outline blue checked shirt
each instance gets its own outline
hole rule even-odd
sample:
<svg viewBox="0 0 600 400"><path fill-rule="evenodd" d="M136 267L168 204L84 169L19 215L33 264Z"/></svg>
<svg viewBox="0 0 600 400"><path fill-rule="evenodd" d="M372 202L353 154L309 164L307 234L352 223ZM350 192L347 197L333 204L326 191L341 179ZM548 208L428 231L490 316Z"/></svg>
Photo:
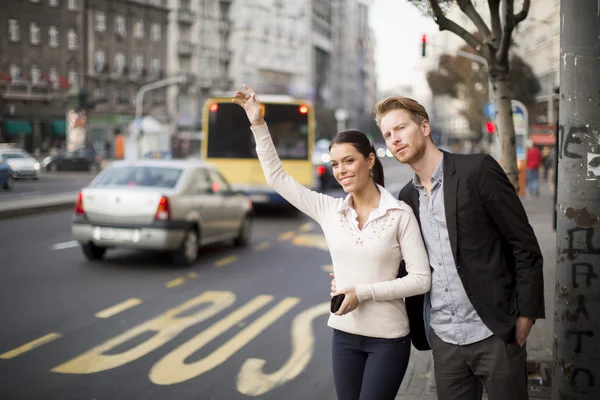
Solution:
<svg viewBox="0 0 600 400"><path fill-rule="evenodd" d="M429 298L429 306L424 309L426 314L425 321L429 320L431 328L444 342L457 345L464 345L477 342L494 335L482 321L468 298L457 271L452 252L446 223L443 186L443 158L432 176L432 187L429 199L426 190L422 185L416 173L413 179L413 184L419 194L419 213L422 231L430 262L433 269L431 290Z"/></svg>

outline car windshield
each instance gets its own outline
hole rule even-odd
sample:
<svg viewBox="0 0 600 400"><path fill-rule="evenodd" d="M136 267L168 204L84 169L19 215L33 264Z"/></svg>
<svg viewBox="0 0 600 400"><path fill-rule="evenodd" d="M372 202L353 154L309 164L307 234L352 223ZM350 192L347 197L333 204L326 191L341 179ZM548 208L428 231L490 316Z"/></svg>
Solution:
<svg viewBox="0 0 600 400"><path fill-rule="evenodd" d="M3 153L2 156L5 159L21 159L28 158L25 154L19 153Z"/></svg>
<svg viewBox="0 0 600 400"><path fill-rule="evenodd" d="M121 186L140 186L149 187L174 188L183 172L182 169L164 167L144 166L113 166L106 171L94 185L94 187Z"/></svg>

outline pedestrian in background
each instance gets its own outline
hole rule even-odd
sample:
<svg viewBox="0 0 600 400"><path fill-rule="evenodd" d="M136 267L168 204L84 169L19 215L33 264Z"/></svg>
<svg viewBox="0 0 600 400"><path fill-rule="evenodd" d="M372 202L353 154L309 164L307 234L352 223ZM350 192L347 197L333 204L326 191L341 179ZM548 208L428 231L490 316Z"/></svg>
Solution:
<svg viewBox="0 0 600 400"><path fill-rule="evenodd" d="M339 310L333 309L327 324L333 328L332 360L335 385L338 398L342 400L376 399L391 400L395 398L407 369L410 353L409 324L403 298L425 293L429 290L431 275L425 248L413 211L403 202L396 200L384 187L383 167L366 135L352 130L339 133L332 141L329 148L334 176L347 194L346 199L336 198L312 191L297 182L284 171L267 126L263 118L261 105L253 90L244 85L245 91L236 91L233 101L243 107L251 124L251 129L256 141L256 150L268 184L294 206L318 222L324 233L330 252L334 271L342 289L333 294L335 300L343 298ZM406 276L397 279L398 267L403 257L406 265Z"/></svg>
<svg viewBox="0 0 600 400"><path fill-rule="evenodd" d="M411 165L415 175L400 192L399 198L413 209L422 231L432 270L432 290L423 296L410 297L405 300L410 323L412 344L419 350L432 350L438 400L469 400L481 398L484 386L490 400L523 400L528 398L525 343L536 318L544 318L543 261L538 243L521 202L505 173L491 156L483 154L454 154L440 151L430 138L429 117L424 107L413 99L402 97L390 97L377 104L376 120L388 148L399 162ZM340 285L336 277L331 286Z"/></svg>
<svg viewBox="0 0 600 400"><path fill-rule="evenodd" d="M540 188L539 169L542 162L542 154L539 148L534 145L531 141L529 141L526 156L526 177L528 193L532 196L539 197L540 193Z"/></svg>

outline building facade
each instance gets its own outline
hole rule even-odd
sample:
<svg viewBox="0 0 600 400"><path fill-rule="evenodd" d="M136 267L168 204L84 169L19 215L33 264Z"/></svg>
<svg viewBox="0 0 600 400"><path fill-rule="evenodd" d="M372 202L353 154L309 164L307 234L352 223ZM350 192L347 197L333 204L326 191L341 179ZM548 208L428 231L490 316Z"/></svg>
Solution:
<svg viewBox="0 0 600 400"><path fill-rule="evenodd" d="M82 26L86 40L85 57L85 80L84 84L95 107L89 113L88 118L87 139L98 146L107 157L111 157L111 150L115 133L126 132L135 115L135 101L136 93L143 85L166 78L167 50L167 31L169 10L165 0L87 0L88 8L82 12L86 21ZM169 119L166 106L166 88L148 91L143 100L142 115L152 115L169 130Z"/></svg>
<svg viewBox="0 0 600 400"><path fill-rule="evenodd" d="M232 0L169 0L170 15L168 28L167 65L167 75L185 74L190 80L190 85L186 88L174 86L167 89L168 114L173 122L173 130L180 139L199 139L201 128L201 110L205 99L215 90L231 90L233 86L229 72L232 53L229 47L229 40L232 24L229 12Z"/></svg>
<svg viewBox="0 0 600 400"><path fill-rule="evenodd" d="M83 65L81 33L79 29L83 0L5 0L0 18L0 106L0 142L14 143L32 153L38 155L64 146L66 129L65 117L66 113L65 102L68 91L77 87L80 82Z"/></svg>

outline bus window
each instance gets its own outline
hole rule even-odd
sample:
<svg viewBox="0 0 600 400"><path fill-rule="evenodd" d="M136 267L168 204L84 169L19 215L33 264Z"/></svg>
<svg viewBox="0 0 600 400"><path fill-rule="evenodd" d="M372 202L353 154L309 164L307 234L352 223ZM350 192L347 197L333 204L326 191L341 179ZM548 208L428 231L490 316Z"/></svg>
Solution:
<svg viewBox="0 0 600 400"><path fill-rule="evenodd" d="M209 112L209 124L207 142L207 158L256 158L254 138L250 130L250 125L243 109L236 104L228 103L220 103ZM302 112L297 104L276 104L266 103L265 108L265 121L269 124L269 129L280 158L284 160L306 160L308 156L308 116L306 112Z"/></svg>

